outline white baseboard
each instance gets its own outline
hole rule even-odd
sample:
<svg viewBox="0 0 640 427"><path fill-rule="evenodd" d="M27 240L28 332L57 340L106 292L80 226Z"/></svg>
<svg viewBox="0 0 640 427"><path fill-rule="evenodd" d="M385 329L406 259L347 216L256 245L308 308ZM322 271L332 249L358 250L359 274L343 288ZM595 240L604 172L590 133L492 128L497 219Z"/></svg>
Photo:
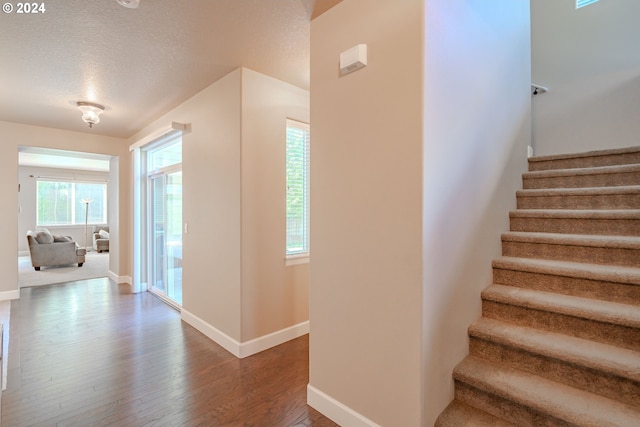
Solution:
<svg viewBox="0 0 640 427"><path fill-rule="evenodd" d="M304 335L309 333L309 321L305 321L287 328L274 332L240 344L239 354L240 352L240 358L247 357Z"/></svg>
<svg viewBox="0 0 640 427"><path fill-rule="evenodd" d="M307 386L307 403L312 407L336 423L342 426L359 427L380 427L379 425L368 419L350 408L309 384Z"/></svg>
<svg viewBox="0 0 640 427"><path fill-rule="evenodd" d="M24 256L30 256L30 254L29 250L25 250L23 251L19 251L18 254L19 257Z"/></svg>
<svg viewBox="0 0 640 427"><path fill-rule="evenodd" d="M182 320L189 324L234 355L239 358L244 358L281 344L306 334L309 332L309 322L307 321L289 327L243 343L236 340L183 308L182 307L181 314Z"/></svg>
<svg viewBox="0 0 640 427"><path fill-rule="evenodd" d="M6 301L10 300L19 299L20 297L20 291L21 290L17 289L16 290L6 291L0 292L0 301Z"/></svg>
<svg viewBox="0 0 640 427"><path fill-rule="evenodd" d="M127 284L131 285L132 281L131 277L126 275L124 276L120 276L109 270L108 275L109 279L110 279L114 281L119 284Z"/></svg>
<svg viewBox="0 0 640 427"><path fill-rule="evenodd" d="M236 340L206 322L195 315L184 309L184 306L181 311L181 319L193 327L237 357L240 357L240 343Z"/></svg>

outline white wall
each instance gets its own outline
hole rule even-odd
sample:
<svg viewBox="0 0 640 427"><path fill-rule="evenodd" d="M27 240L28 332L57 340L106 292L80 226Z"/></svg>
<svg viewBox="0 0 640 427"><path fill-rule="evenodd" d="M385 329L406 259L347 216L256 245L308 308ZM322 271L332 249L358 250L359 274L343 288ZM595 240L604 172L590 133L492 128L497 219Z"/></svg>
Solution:
<svg viewBox="0 0 640 427"><path fill-rule="evenodd" d="M342 425L357 425L358 414L382 426L418 426L422 412L421 346L422 256L422 115L423 1L350 0L342 2L311 22L311 199L310 372L309 403ZM368 45L368 66L352 74L339 76L339 53L361 43ZM348 407L349 411L341 411L341 405Z"/></svg>
<svg viewBox="0 0 640 427"><path fill-rule="evenodd" d="M23 253L28 254L28 246L26 236L27 230L36 230L37 210L37 179L30 175L37 176L53 177L72 180L77 179L102 180L106 182L109 176L108 172L100 172L54 168L33 167L27 166L19 166L19 177L20 191L18 195L18 204L19 208L17 237L18 239L18 251ZM54 234L71 236L80 246L85 247L85 240L90 248L93 242L92 237L93 224L88 225L88 240L85 235L85 226L83 224L74 226L52 226L47 228ZM110 194L117 199L117 194Z"/></svg>
<svg viewBox="0 0 640 427"><path fill-rule="evenodd" d="M550 92L533 97L533 141L535 155L581 152L597 149L616 148L639 145L640 125L640 42L640 26L637 21L640 14L640 2L636 0L603 0L576 11L574 1L536 0L531 2L532 48L532 77L534 82L548 87Z"/></svg>
<svg viewBox="0 0 640 427"><path fill-rule="evenodd" d="M286 234L285 210L286 206L286 174L285 159L286 119L290 118L309 123L309 92L289 84L248 69L242 69L242 274L242 342L248 341L308 320L308 286L309 264L285 266Z"/></svg>
<svg viewBox="0 0 640 427"><path fill-rule="evenodd" d="M353 0L339 4L312 22L311 98L313 131L311 236L313 243L310 294L310 404L344 425L430 426L453 397L452 369L468 352L467 327L480 316L480 291L491 283L491 260L500 255L500 233L508 229L508 211L515 206L515 194L526 166L526 148L530 141L530 36L528 0L487 0L413 1ZM361 42L369 45L368 65L363 70L341 77L337 68L339 53Z"/></svg>
<svg viewBox="0 0 640 427"><path fill-rule="evenodd" d="M121 203L120 198L120 188L122 184L119 173L120 167L120 157L112 157L110 161L109 171L108 202L107 222L110 228L109 245L109 254L119 254L122 247L126 247L132 243L128 240L121 240L125 236L130 236L131 225L130 222L131 213L129 211L124 215L120 215L120 209ZM109 256L109 270L118 276L117 272L122 272L118 278L120 282L131 283L131 271L127 269L126 276L121 268L121 258L117 256ZM127 188L131 187L130 183L123 183ZM120 233L114 233L113 230L120 230ZM132 267L129 261L126 265ZM130 205L125 203L126 207Z"/></svg>
<svg viewBox="0 0 640 427"><path fill-rule="evenodd" d="M236 341L241 340L240 299L240 221L241 217L240 184L240 119L241 71L236 70L183 103L132 137L131 143L170 125L172 121L191 124L191 132L183 134L183 222L188 224L188 233L183 235L183 312L192 315Z"/></svg>
<svg viewBox="0 0 640 427"><path fill-rule="evenodd" d="M188 224L189 233L183 236L183 318L212 338L237 349L244 343L308 320L308 266L285 267L284 197L285 193L284 176L285 118L291 117L309 121L309 95L307 91L241 67L185 102L131 138L132 143L175 121L191 124L191 132L183 134L183 221Z"/></svg>
<svg viewBox="0 0 640 427"><path fill-rule="evenodd" d="M467 327L481 315L480 291L492 283L491 260L501 254L500 233L508 230L508 210L515 208L515 191L521 187L521 174L526 168L526 147L530 141L530 51L529 0L450 0L445 2L426 0L424 94L424 203L423 208L424 270L424 374L424 425L430 425L453 397L452 369L468 352Z"/></svg>
<svg viewBox="0 0 640 427"><path fill-rule="evenodd" d="M3 212L3 219L0 223L0 235L17 236L18 222L18 146L25 146L49 148L109 155L120 157L119 179L119 189L120 205L117 214L121 218L130 216L130 185L130 171L127 144L123 139L82 132L76 132L5 122L0 122L0 142L5 153L0 158L0 194L7 194L7 205ZM0 299L18 298L18 269L16 260L17 244L14 238L0 241L0 268L5 278L0 285ZM111 234L117 236L128 244L120 246L118 253L110 252L110 259L117 256L119 271L112 270L115 275L125 276L130 274L130 237L127 223L121 225L120 230L112 230Z"/></svg>

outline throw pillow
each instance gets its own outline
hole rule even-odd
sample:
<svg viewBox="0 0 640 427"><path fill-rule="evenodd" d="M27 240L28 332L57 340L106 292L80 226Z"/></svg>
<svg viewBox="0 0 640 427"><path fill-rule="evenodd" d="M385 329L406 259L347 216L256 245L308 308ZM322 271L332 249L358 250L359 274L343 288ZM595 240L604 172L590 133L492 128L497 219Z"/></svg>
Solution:
<svg viewBox="0 0 640 427"><path fill-rule="evenodd" d="M54 240L53 236L49 231L48 229L44 229L42 230L37 232L36 237L36 241L41 244L49 244L54 242Z"/></svg>
<svg viewBox="0 0 640 427"><path fill-rule="evenodd" d="M73 241L71 237L69 236L57 235L55 235L53 236L54 242L69 242Z"/></svg>
<svg viewBox="0 0 640 427"><path fill-rule="evenodd" d="M100 237L100 238L105 239L109 239L109 232L108 232L104 230L100 230L98 233Z"/></svg>

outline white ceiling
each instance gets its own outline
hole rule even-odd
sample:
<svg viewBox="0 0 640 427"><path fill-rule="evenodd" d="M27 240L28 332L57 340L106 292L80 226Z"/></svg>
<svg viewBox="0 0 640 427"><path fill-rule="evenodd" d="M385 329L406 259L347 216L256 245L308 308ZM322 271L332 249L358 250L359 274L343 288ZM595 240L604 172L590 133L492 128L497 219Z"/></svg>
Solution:
<svg viewBox="0 0 640 427"><path fill-rule="evenodd" d="M0 120L120 137L129 137L160 116L238 67L243 66L307 89L309 85L309 20L341 0L141 0L138 9L126 9L113 0L57 0L45 2L46 12L35 14L2 13L0 22ZM72 103L79 100L95 102L108 106L99 123L91 129L81 121L81 114Z"/></svg>

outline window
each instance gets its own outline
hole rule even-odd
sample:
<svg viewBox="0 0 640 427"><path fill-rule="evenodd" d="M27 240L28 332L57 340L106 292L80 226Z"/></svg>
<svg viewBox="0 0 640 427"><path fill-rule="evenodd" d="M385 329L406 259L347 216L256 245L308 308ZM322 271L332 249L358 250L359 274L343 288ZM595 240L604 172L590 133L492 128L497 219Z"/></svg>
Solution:
<svg viewBox="0 0 640 427"><path fill-rule="evenodd" d="M286 126L286 256L303 255L309 255L309 209L310 129L308 124L287 119Z"/></svg>
<svg viewBox="0 0 640 427"><path fill-rule="evenodd" d="M598 1L599 0L576 0L576 9L592 4Z"/></svg>
<svg viewBox="0 0 640 427"><path fill-rule="evenodd" d="M93 224L106 224L107 204L107 183L94 183L38 180L37 185L37 226L73 225L84 225L87 216L87 222ZM86 202L89 201L88 205L88 216Z"/></svg>
<svg viewBox="0 0 640 427"><path fill-rule="evenodd" d="M151 171L182 163L182 143L181 138L167 142L159 146L155 146L148 151L148 157L147 170Z"/></svg>

